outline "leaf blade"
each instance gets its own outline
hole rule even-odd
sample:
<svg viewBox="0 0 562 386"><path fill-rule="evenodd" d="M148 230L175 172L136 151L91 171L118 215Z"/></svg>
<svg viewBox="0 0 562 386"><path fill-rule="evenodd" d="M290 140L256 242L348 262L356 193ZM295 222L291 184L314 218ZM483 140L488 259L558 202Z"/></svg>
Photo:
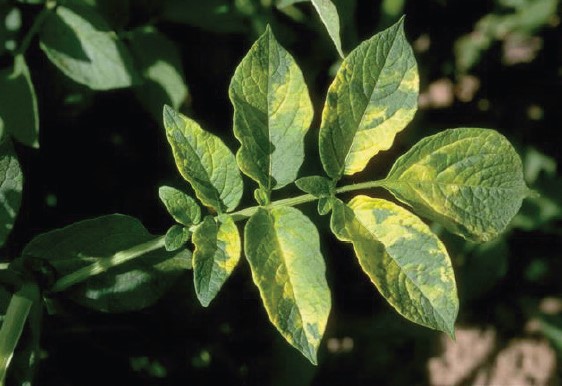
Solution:
<svg viewBox="0 0 562 386"><path fill-rule="evenodd" d="M94 263L108 268L102 273L89 278L82 283L65 290L64 294L77 303L89 308L104 312L125 312L142 309L153 304L161 298L190 266L190 253L186 250L172 253L160 250L147 253L129 262L114 267L111 262L121 253L142 244L156 239L136 218L118 214L113 214L82 221L39 235L26 245L22 253L25 259L36 258L47 260L58 276L62 277Z"/></svg>
<svg viewBox="0 0 562 386"><path fill-rule="evenodd" d="M194 284L197 296L201 304L206 308L216 296L238 263L241 255L241 243L238 230L232 218L227 215L219 216L219 224L212 217L207 216L193 234L193 242L195 246L193 258Z"/></svg>
<svg viewBox="0 0 562 386"><path fill-rule="evenodd" d="M337 51L341 58L344 58L345 56L342 50L342 47L340 35L340 24L338 12L336 7L331 0L310 0L318 13L328 32L335 46Z"/></svg>
<svg viewBox="0 0 562 386"><path fill-rule="evenodd" d="M347 208L352 211L345 224L347 240L352 242L360 265L379 291L396 311L406 318L416 323L454 335L454 325L459 307L454 274L449 256L443 244L420 219L406 210L389 201L362 196L358 196L351 200Z"/></svg>
<svg viewBox="0 0 562 386"><path fill-rule="evenodd" d="M180 173L191 185L200 201L205 205L213 208L220 213L224 210L231 211L239 204L243 191L243 184L234 156L230 150L217 136L205 131L194 121L183 115L176 112L168 106L164 106L164 124L168 141L171 145L176 165Z"/></svg>
<svg viewBox="0 0 562 386"><path fill-rule="evenodd" d="M4 245L12 229L20 208L23 184L23 174L17 156L9 139L4 139L0 144L0 246Z"/></svg>
<svg viewBox="0 0 562 386"><path fill-rule="evenodd" d="M106 90L129 87L137 83L139 78L132 64L132 59L126 47L116 36L104 20L94 10L87 7L68 6L60 6L50 14L45 21L40 32L40 47L52 63L71 79L94 90Z"/></svg>
<svg viewBox="0 0 562 386"><path fill-rule="evenodd" d="M17 55L14 59L14 69L0 72L0 108L0 140L2 137L2 127L19 142L31 147L39 148L39 116L36 96L29 69L23 56Z"/></svg>
<svg viewBox="0 0 562 386"><path fill-rule="evenodd" d="M419 82L416 63L412 50L405 37L402 19L393 26L362 43L346 57L329 89L322 116L319 141L319 148L322 163L327 174L334 179L339 179L343 175L349 175L363 170L369 160L379 152L390 148L397 133L404 129L413 117L417 108L418 87ZM366 67L373 71L365 71Z"/></svg>
<svg viewBox="0 0 562 386"><path fill-rule="evenodd" d="M503 231L520 208L523 198L529 193L524 180L521 159L507 139L500 134L492 130L474 128L449 129L432 136L424 138L396 161L383 184L397 199L409 205L421 215L443 224L449 231L475 241L489 241Z"/></svg>
<svg viewBox="0 0 562 386"><path fill-rule="evenodd" d="M198 224L201 220L201 209L194 199L185 193L172 187L166 186L161 186L159 189L159 197L170 215L179 223L187 227L188 227L194 224Z"/></svg>
<svg viewBox="0 0 562 386"><path fill-rule="evenodd" d="M179 51L172 41L154 28L139 28L132 32L130 43L131 51L140 74L144 82L135 89L135 94L147 111L151 113L155 120L160 121L163 105L171 105L175 110L179 108L188 96L189 91L185 81L185 76Z"/></svg>
<svg viewBox="0 0 562 386"><path fill-rule="evenodd" d="M234 134L242 145L237 154L237 161L242 171L267 191L280 188L294 181L304 158L304 137L312 121L313 112L312 105L302 73L292 57L277 41L268 26L265 32L256 42L237 68L230 84L229 95L234 108Z"/></svg>
<svg viewBox="0 0 562 386"><path fill-rule="evenodd" d="M247 222L244 235L245 242L244 249L252 271L252 277L258 289L270 320L284 338L314 364L316 364L316 353L325 329L331 305L330 293L325 276L325 265L320 252L318 232L310 220L295 208L279 207L267 210L260 208Z"/></svg>

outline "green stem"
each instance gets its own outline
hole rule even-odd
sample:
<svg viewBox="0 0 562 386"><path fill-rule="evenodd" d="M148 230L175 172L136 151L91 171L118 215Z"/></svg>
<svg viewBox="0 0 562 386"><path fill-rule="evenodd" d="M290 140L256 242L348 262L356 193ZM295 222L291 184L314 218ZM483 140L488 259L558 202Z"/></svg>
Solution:
<svg viewBox="0 0 562 386"><path fill-rule="evenodd" d="M305 194L300 196L279 200L272 202L263 208L271 208L285 206L294 206L317 200L317 197L310 194ZM336 189L336 194L339 194L354 191L380 187L384 184L384 180L378 180L376 181L371 181L349 185L344 186ZM261 207L259 206L254 206L232 213L231 215L234 221L240 221L250 217Z"/></svg>
<svg viewBox="0 0 562 386"><path fill-rule="evenodd" d="M33 293L37 291L37 287L32 284L25 284L17 293L13 295L7 309L0 331L0 386L4 386L6 376L10 362L13 356L18 342L22 333L33 302Z"/></svg>
<svg viewBox="0 0 562 386"><path fill-rule="evenodd" d="M42 11L38 14L29 30L27 32L22 41L22 42L16 51L14 56L20 55L24 55L32 41L35 36L38 32L49 13L57 6L55 1L48 0L45 5Z"/></svg>
<svg viewBox="0 0 562 386"><path fill-rule="evenodd" d="M96 262L92 264L79 269L57 280L51 289L54 292L59 292L84 281L91 277L102 273L114 267L161 248L165 246L165 236L160 236L160 237L138 245L126 250L118 252L111 257L97 260Z"/></svg>
<svg viewBox="0 0 562 386"><path fill-rule="evenodd" d="M165 236L162 236L148 242L133 247L127 250L119 252L109 258L99 259L94 263L79 269L57 280L50 291L59 292L84 281L91 277L102 273L112 268L141 256L147 253L164 247L165 243ZM287 206L294 206L317 200L317 197L310 194L306 194L298 196L274 201L262 208L271 208ZM384 180L372 181L344 186L336 189L336 194L346 193L347 192L383 186ZM252 206L230 214L234 221L240 221L251 217L262 206Z"/></svg>

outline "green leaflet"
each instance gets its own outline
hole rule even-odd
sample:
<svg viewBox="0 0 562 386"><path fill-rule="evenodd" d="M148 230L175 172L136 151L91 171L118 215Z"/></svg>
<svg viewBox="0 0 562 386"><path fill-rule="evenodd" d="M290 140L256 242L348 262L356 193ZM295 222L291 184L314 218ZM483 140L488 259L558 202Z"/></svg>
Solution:
<svg viewBox="0 0 562 386"><path fill-rule="evenodd" d="M169 105L176 109L180 107L188 95L180 54L173 42L153 28L136 29L131 35L130 45L135 62L144 82L135 89L136 96L157 121L161 120L162 109L163 105Z"/></svg>
<svg viewBox="0 0 562 386"><path fill-rule="evenodd" d="M343 62L328 92L323 112L319 138L319 148L322 163L327 174L334 179L339 179L343 174L350 175L363 170L370 159L382 150L387 150L392 146L395 136L410 122L417 108L418 86L418 73L414 56L404 34L402 18L398 23L364 42L351 52Z"/></svg>
<svg viewBox="0 0 562 386"><path fill-rule="evenodd" d="M230 84L229 95L234 107L234 134L242 145L237 154L237 160L241 170L268 192L274 189L278 189L294 181L304 158L304 137L312 121L313 110L308 91L301 72L291 55L277 43L273 34L268 26L265 33L256 42L237 68Z"/></svg>
<svg viewBox="0 0 562 386"><path fill-rule="evenodd" d="M243 191L242 179L234 156L228 148L219 138L204 130L194 121L178 113L168 106L164 106L164 124L168 141L172 148L176 164L180 173L191 185L200 201L205 205L213 208L220 213L224 210L230 211L236 208L241 198Z"/></svg>
<svg viewBox="0 0 562 386"><path fill-rule="evenodd" d="M316 364L316 354L325 329L331 306L330 292L325 277L325 265L320 250L318 231L309 219L298 210L290 207L279 207L267 210L260 208L248 221L245 228L245 253L251 267L253 279L258 288L270 320L289 343L295 347L314 364Z"/></svg>
<svg viewBox="0 0 562 386"><path fill-rule="evenodd" d="M397 160L383 183L399 200L409 205L420 214L443 224L447 229L468 239L479 241L491 240L504 230L519 209L523 199L529 193L524 181L521 159L505 137L493 130L470 128L461 129L451 129L423 139Z"/></svg>
<svg viewBox="0 0 562 386"><path fill-rule="evenodd" d="M194 284L197 296L201 304L206 308L215 297L238 263L241 252L241 243L238 228L230 216L223 215L218 217L218 224L212 216L206 216L203 221L195 230L193 234L193 243L195 247L193 258Z"/></svg>
<svg viewBox="0 0 562 386"><path fill-rule="evenodd" d="M19 162L13 148L11 141L9 139L5 139L0 142L0 247L3 246L7 238L11 231L20 207L23 181L23 177Z"/></svg>
<svg viewBox="0 0 562 386"><path fill-rule="evenodd" d="M39 147L38 137L39 127L39 120L37 103L35 91L27 65L23 56L19 55L14 58L14 66L12 70L0 71L0 140L3 136L4 131L10 134L18 141L24 144L35 148Z"/></svg>
<svg viewBox="0 0 562 386"><path fill-rule="evenodd" d="M155 240L155 236L151 235L137 219L125 215L114 214L79 222L35 237L24 249L22 254L26 259L33 258L45 259L54 269L59 278L84 267L95 264L106 269L103 273L91 277L84 282L68 289L65 293L74 301L87 307L106 312L125 312L145 308L155 303L190 266L190 252L184 249L179 253L170 253L161 249L151 252L126 263L114 266L113 261L120 259L125 252L144 243Z"/></svg>
<svg viewBox="0 0 562 386"><path fill-rule="evenodd" d="M191 236L189 229L177 224L170 227L165 236L165 249L170 252L175 251L179 249L185 245L189 240Z"/></svg>
<svg viewBox="0 0 562 386"><path fill-rule="evenodd" d="M281 9L294 5L295 3L306 2L311 2L319 15L328 32L329 35L333 42L339 55L343 58L346 56L342 52L340 33L340 21L337 8L331 0L276 0L276 8Z"/></svg>
<svg viewBox="0 0 562 386"><path fill-rule="evenodd" d="M134 70L131 57L125 46L102 18L91 8L84 6L78 6L68 7L60 6L49 15L42 27L40 38L40 46L51 62L70 78L95 90L104 90L128 87L139 82L138 76Z"/></svg>
<svg viewBox="0 0 562 386"><path fill-rule="evenodd" d="M310 176L297 179L295 183L299 189L306 193L312 194L314 196L319 198L333 195L335 192L335 184L333 181L321 176Z"/></svg>
<svg viewBox="0 0 562 386"><path fill-rule="evenodd" d="M339 55L343 58L345 57L342 50L340 35L340 24L339 17L336 6L332 2L331 0L311 0L311 1L319 15L327 30L331 38L334 43Z"/></svg>
<svg viewBox="0 0 562 386"><path fill-rule="evenodd" d="M194 224L198 224L201 220L201 209L194 199L180 190L166 186L159 187L159 195L160 199L164 204L169 214L173 217L175 221L188 227Z"/></svg>
<svg viewBox="0 0 562 386"><path fill-rule="evenodd" d="M341 202L334 207L334 215L339 226L334 233L342 240L352 242L361 267L389 303L404 317L416 323L445 332L454 337L454 324L458 311L458 302L454 274L448 254L443 244L420 219L408 211L389 201L362 196L356 196L347 207Z"/></svg>

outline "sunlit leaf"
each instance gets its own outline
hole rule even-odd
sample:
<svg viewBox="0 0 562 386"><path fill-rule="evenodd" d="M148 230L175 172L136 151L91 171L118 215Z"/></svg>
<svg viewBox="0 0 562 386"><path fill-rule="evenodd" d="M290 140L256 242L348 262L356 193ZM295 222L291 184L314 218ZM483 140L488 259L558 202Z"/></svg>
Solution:
<svg viewBox="0 0 562 386"><path fill-rule="evenodd" d="M175 251L179 249L185 245L189 240L191 236L189 229L177 224L170 227L165 236L165 249L168 251Z"/></svg>
<svg viewBox="0 0 562 386"><path fill-rule="evenodd" d="M223 215L218 217L218 222L212 217L208 216L204 220L196 229L193 235L193 243L195 247L193 258L194 283L197 296L201 304L206 308L215 297L238 263L241 253L241 243L239 233L235 223L229 215Z"/></svg>
<svg viewBox="0 0 562 386"><path fill-rule="evenodd" d="M316 197L326 197L334 194L335 186L334 182L324 177L320 176L310 176L297 179L295 183L299 189Z"/></svg>
<svg viewBox="0 0 562 386"><path fill-rule="evenodd" d="M389 303L404 317L416 323L446 332L454 337L454 324L459 306L453 269L447 251L442 243L420 219L408 211L389 201L362 196L357 196L347 206L340 202L333 207L333 223L338 223L334 233L341 239L352 242L361 267Z"/></svg>
<svg viewBox="0 0 562 386"><path fill-rule="evenodd" d="M419 81L416 63L412 50L405 37L402 20L395 25L362 43L346 57L328 91L322 117L319 140L319 147L322 163L326 172L331 178L338 179L344 174L349 175L363 170L371 158L381 151L389 149L392 145L396 134L405 128L414 115L417 108L418 86Z"/></svg>
<svg viewBox="0 0 562 386"><path fill-rule="evenodd" d="M423 139L397 160L384 182L384 186L392 192L396 198L412 207L419 214L441 223L451 232L476 241L486 241L495 237L504 230L520 208L523 198L529 193L524 181L521 159L507 139L494 130L469 128L447 130Z"/></svg>
<svg viewBox="0 0 562 386"><path fill-rule="evenodd" d="M311 0L311 1L319 15L327 30L331 38L334 43L339 55L343 58L346 56L343 54L340 35L340 22L338 12L336 7L331 0Z"/></svg>
<svg viewBox="0 0 562 386"><path fill-rule="evenodd" d="M312 222L297 209L286 207L279 207L268 210L260 208L247 222L244 235L245 241L244 247L246 256L251 266L253 280L259 289L262 300L271 321L287 341L296 348L313 363L316 364L317 351L325 329L331 305L330 293L325 276L325 264L320 251L318 232Z"/></svg>
<svg viewBox="0 0 562 386"><path fill-rule="evenodd" d="M238 205L243 192L242 179L234 156L228 148L217 136L205 131L194 121L178 113L167 105L164 109L164 124L168 141L171 145L177 167L181 175L190 183L198 198L204 205L209 206L220 212L224 210L231 211Z"/></svg>
<svg viewBox="0 0 562 386"><path fill-rule="evenodd" d="M280 188L294 181L304 158L304 137L312 121L313 111L308 91L301 72L294 60L286 50L278 44L271 30L267 28L266 32L257 40L236 70L230 86L229 93L234 109L234 134L242 145L237 154L237 161L242 171L257 182L267 191Z"/></svg>
<svg viewBox="0 0 562 386"><path fill-rule="evenodd" d="M185 193L177 189L166 186L159 187L159 195L160 199L164 204L170 215L179 223L188 227L194 224L198 224L201 220L201 209L194 199Z"/></svg>

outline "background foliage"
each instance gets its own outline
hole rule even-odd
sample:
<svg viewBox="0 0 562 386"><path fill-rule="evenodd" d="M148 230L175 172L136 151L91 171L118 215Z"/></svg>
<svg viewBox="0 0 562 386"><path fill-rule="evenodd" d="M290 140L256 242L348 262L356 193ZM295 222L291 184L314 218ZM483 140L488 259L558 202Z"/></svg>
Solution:
<svg viewBox="0 0 562 386"><path fill-rule="evenodd" d="M234 70L255 39L270 25L279 41L293 54L311 91L316 114L312 127L318 127L323 98L340 61L338 52L313 4L303 1L212 0L207 2L186 0L65 0L55 14L44 12L44 0L4 0L0 2L0 176L2 264L20 255L24 246L37 234L88 218L118 212L140 218L151 233L163 234L172 223L158 199L158 185L183 187L167 145L160 117L160 105L167 103L188 113L235 148L228 88ZM527 200L508 233L499 240L481 246L467 242L436 228L453 258L461 300L459 326L493 326L498 335L498 350L513 338L528 335L529 320L539 321L534 333L551 339L553 346L561 349L562 314L544 311L544 298L560 297L562 289L559 284L562 180L556 166L562 159L555 134L562 121L560 105L562 94L562 34L557 0L509 0L481 1L447 0L385 1L337 0L344 53L406 13L406 33L413 45L420 72L422 109L391 151L381 153L377 167L365 172L375 177L385 176L393 160L421 138L452 126L492 127L508 137L523 156L527 184L540 194ZM41 357L37 378L39 384L79 385L98 384L112 375L115 384L213 384L227 381L232 385L385 384L423 384L428 382L427 360L439 352L437 334L400 319L383 301L353 261L350 249L334 240L325 229L320 229L333 297L333 309L317 367L312 367L281 340L268 322L249 277L249 267L243 263L208 310L199 306L190 280L178 281L162 301L143 311L111 315L95 312L66 301L56 301L43 319L43 333L39 347L33 327L26 331L11 377L26 380L23 363L33 353ZM322 170L317 156L300 171L309 176ZM83 45L77 24L81 33L95 33L97 45ZM94 58L85 69L75 66L84 51ZM306 137L305 154L316 155L315 142ZM148 237L142 225L135 234L142 239ZM315 217L315 207L303 207L307 215ZM0 308L8 303L0 290Z"/></svg>

